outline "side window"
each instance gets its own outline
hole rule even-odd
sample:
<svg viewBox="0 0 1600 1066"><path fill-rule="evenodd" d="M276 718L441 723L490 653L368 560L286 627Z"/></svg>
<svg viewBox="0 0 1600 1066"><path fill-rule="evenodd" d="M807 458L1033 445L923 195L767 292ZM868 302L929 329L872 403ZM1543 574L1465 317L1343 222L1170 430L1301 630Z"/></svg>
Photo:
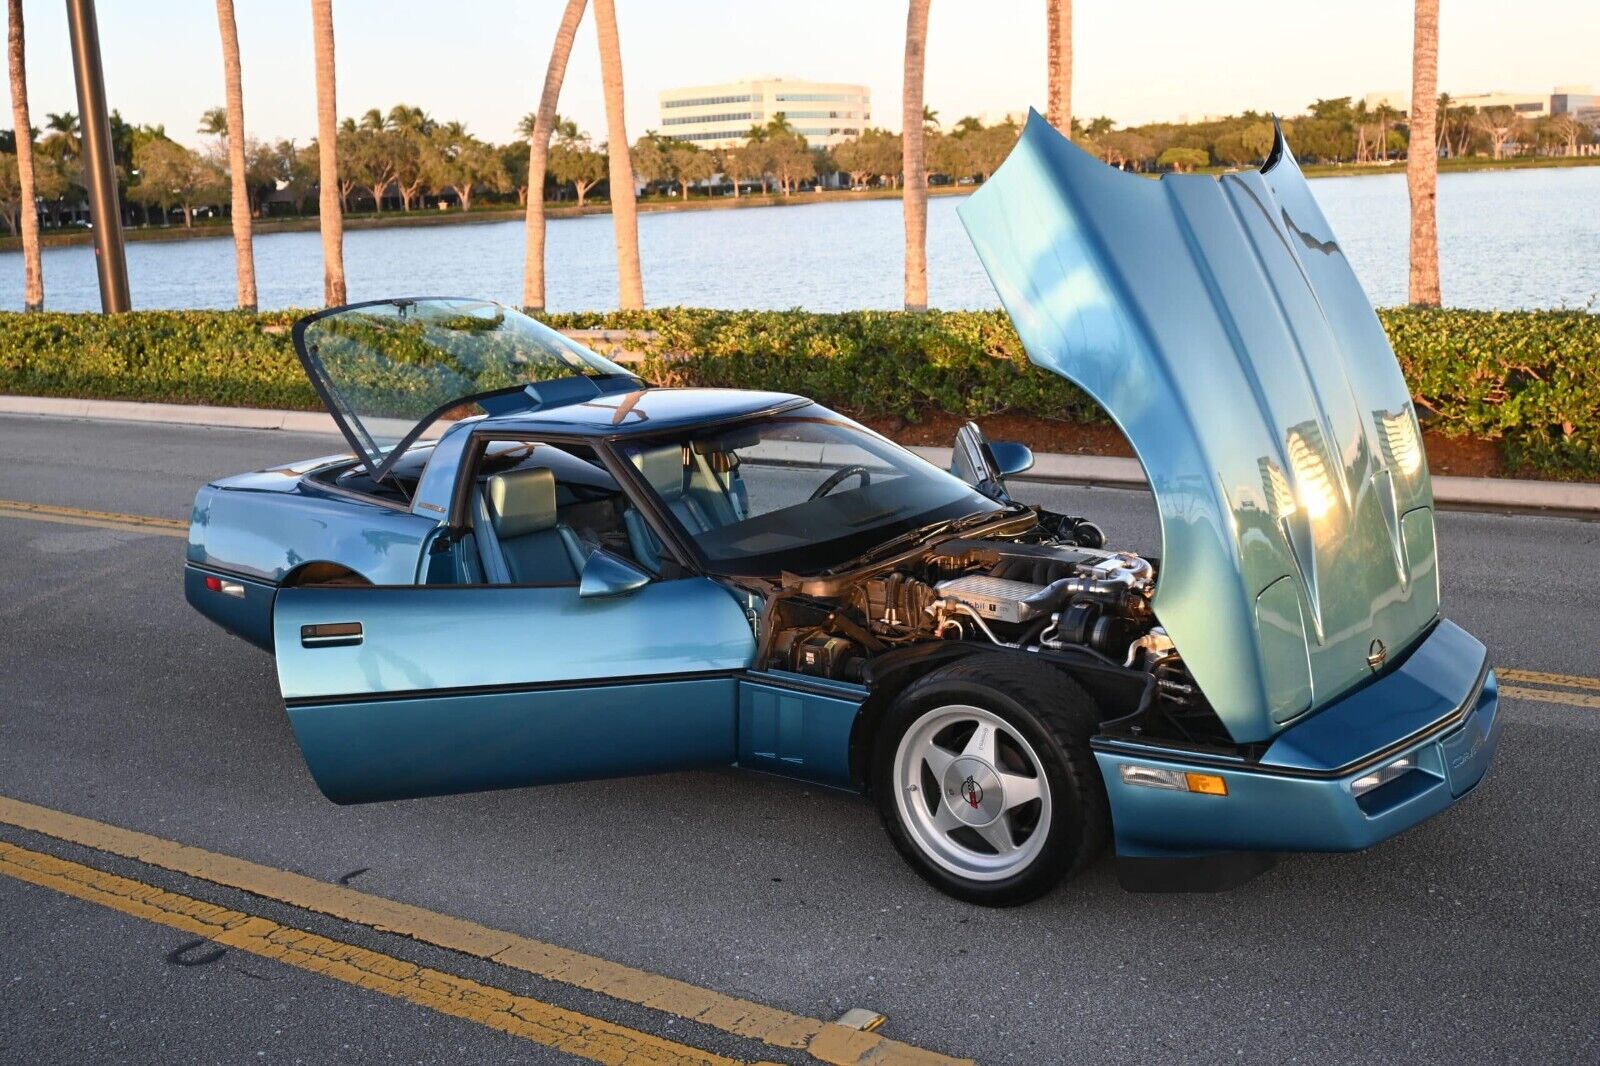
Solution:
<svg viewBox="0 0 1600 1066"><path fill-rule="evenodd" d="M463 571L475 570L483 583L546 586L576 586L589 554L599 547L658 574L664 569L655 540L642 540L649 532L593 449L584 445L512 440L490 440L479 454L468 497L468 536L458 544Z"/></svg>

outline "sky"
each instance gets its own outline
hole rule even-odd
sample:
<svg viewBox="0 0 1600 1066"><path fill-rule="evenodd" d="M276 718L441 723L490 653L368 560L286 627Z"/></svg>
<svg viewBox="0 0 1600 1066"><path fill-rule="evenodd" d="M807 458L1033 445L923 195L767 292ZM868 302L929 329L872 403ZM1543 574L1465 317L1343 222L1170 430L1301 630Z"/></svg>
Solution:
<svg viewBox="0 0 1600 1066"><path fill-rule="evenodd" d="M1075 5L1074 113L1080 117L1106 114L1122 125L1245 110L1298 114L1316 98L1410 89L1411 4L1405 0L1202 0L1091 0ZM874 124L898 130L905 8L900 0L775 4L752 0L617 0L630 139L660 124L655 94L661 89L765 75L864 83L871 88ZM450 4L397 0L334 0L339 113L344 116L405 101L493 141L511 140L519 117L535 109L563 0L487 0ZM1557 85L1600 84L1600 3L1595 0L1442 0L1440 88L1455 95L1491 90L1547 92ZM206 139L195 131L201 112L224 101L215 4L207 0L100 0L99 17L108 98L128 122L164 124L170 136L194 146ZM939 0L931 6L925 96L947 126L966 114L1000 114L1045 105L1045 4L1040 0ZM315 135L315 101L309 4L292 0L236 0L248 130L254 138L308 141ZM63 0L24 0L32 124L43 127L46 113L77 109ZM603 141L605 121L591 11L580 28L558 109Z"/></svg>

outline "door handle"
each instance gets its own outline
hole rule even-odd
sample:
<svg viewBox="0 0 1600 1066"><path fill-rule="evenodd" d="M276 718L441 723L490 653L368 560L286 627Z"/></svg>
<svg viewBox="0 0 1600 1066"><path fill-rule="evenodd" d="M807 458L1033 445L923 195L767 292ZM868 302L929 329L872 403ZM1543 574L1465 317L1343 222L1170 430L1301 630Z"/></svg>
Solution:
<svg viewBox="0 0 1600 1066"><path fill-rule="evenodd" d="M301 644L307 648L343 647L359 645L363 642L363 628L361 622L340 622L301 625Z"/></svg>

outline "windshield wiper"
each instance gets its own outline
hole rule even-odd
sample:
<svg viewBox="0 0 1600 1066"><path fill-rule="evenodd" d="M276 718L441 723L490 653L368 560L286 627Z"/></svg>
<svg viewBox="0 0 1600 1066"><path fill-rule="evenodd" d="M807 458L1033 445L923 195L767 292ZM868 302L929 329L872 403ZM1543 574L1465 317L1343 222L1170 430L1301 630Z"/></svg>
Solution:
<svg viewBox="0 0 1600 1066"><path fill-rule="evenodd" d="M906 532L889 539L837 567L831 568L823 573L832 574L866 565L911 546L926 542L946 533L953 533L991 522L1027 509L1024 505L1013 504L998 511L979 511L954 519L940 520Z"/></svg>

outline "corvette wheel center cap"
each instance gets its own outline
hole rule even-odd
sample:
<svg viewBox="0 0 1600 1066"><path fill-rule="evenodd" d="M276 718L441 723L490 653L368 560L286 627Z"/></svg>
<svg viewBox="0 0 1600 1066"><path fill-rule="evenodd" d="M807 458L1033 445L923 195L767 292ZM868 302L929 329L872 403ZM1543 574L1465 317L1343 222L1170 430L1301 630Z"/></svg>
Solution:
<svg viewBox="0 0 1600 1066"><path fill-rule="evenodd" d="M1004 809L1003 789L999 777L987 763L977 758L961 757L953 761L945 772L942 784L945 801L960 821L971 826L984 826L995 820Z"/></svg>

